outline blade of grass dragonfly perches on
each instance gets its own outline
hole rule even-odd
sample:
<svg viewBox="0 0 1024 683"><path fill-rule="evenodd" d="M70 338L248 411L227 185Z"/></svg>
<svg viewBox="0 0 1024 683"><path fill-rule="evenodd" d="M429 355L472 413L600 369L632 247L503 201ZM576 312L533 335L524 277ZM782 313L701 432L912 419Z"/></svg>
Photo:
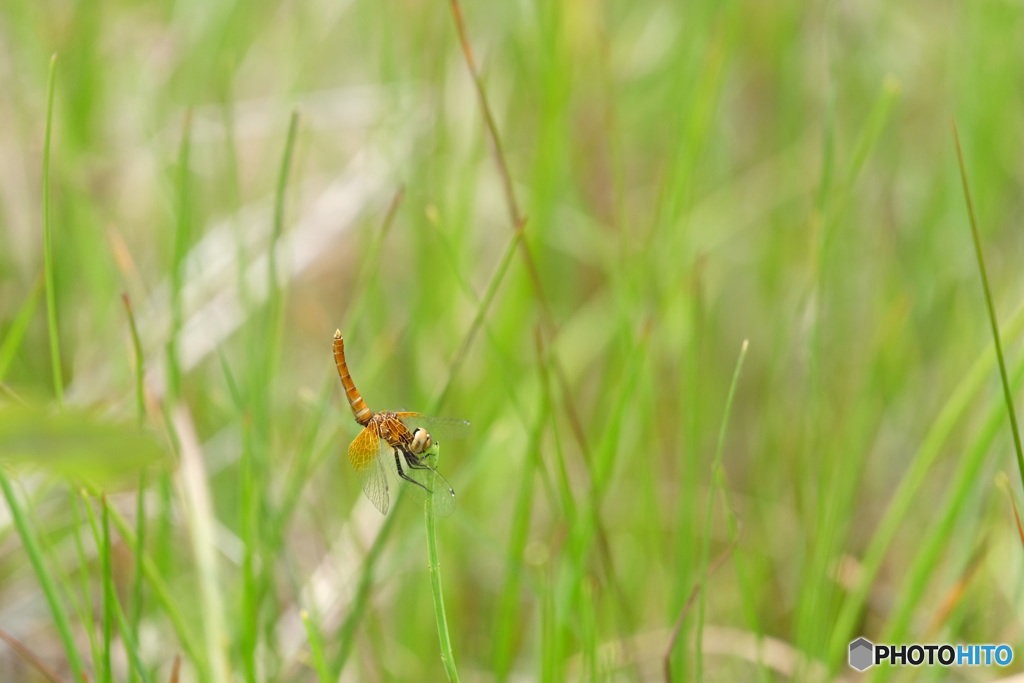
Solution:
<svg viewBox="0 0 1024 683"><path fill-rule="evenodd" d="M425 508L425 518L428 549L428 558L433 600L441 650L442 661L449 681L457 682L459 678L449 633L444 603L439 556L437 546L435 528L435 516L432 503L436 500L436 496L431 496ZM434 444L434 458L439 459L440 444Z"/></svg>

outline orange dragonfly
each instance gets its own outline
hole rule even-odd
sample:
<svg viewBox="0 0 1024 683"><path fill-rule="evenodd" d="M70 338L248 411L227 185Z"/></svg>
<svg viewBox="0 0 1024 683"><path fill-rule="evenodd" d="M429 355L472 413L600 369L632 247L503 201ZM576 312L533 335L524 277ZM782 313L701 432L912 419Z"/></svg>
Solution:
<svg viewBox="0 0 1024 683"><path fill-rule="evenodd" d="M383 515L389 510L388 484L383 462L388 462L392 473L397 476L405 491L411 492L426 503L431 503L435 515L443 517L451 515L455 508L455 493L447 481L430 462L433 456L432 447L438 443L427 430L458 436L469 431L469 423L463 420L428 417L414 412L371 411L355 387L346 363L342 336L340 330L335 332L333 346L334 356L341 381L356 421L364 428L350 445L348 453L350 462L359 476L364 494Z"/></svg>

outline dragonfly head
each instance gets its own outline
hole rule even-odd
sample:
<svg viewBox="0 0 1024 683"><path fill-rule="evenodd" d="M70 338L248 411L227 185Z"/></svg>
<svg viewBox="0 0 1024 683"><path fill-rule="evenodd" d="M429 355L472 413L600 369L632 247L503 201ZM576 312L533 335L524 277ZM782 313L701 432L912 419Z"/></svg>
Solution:
<svg viewBox="0 0 1024 683"><path fill-rule="evenodd" d="M412 437L411 450L414 454L418 455L423 453L431 448L433 444L432 438L428 432L422 428L418 428L413 431Z"/></svg>

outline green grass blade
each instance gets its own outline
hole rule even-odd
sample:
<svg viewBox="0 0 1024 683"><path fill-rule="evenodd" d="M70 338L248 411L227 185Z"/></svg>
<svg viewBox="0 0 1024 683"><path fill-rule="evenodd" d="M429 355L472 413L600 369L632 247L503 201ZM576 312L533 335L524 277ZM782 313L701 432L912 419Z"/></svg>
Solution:
<svg viewBox="0 0 1024 683"><path fill-rule="evenodd" d="M185 275L185 259L189 249L191 240L191 202L189 177L190 167L192 128L192 111L188 110L185 116L176 167L177 198L174 244L170 273L170 301L171 327L167 348L167 369L168 405L173 405L180 394L181 373L178 344L184 317L182 294Z"/></svg>
<svg viewBox="0 0 1024 683"><path fill-rule="evenodd" d="M144 553L138 545L136 537L127 522L115 508L109 508L109 515L121 538L133 553L142 554L143 558L142 564L146 580L157 602L164 611L171 623L186 655L194 662L201 673L206 665L202 652L193 638L194 624L187 621L181 611L179 596L174 595L153 559ZM102 494L94 488L86 486L85 490L92 496L97 497Z"/></svg>
<svg viewBox="0 0 1024 683"><path fill-rule="evenodd" d="M203 603L201 630L203 634L207 668L201 677L216 683L226 683L230 671L224 649L229 642L225 632L225 618L218 564L219 554L215 546L215 519L209 486L202 455L191 419L183 406L175 412L174 427L181 445L180 451L179 494L183 500L188 528L190 533L199 593Z"/></svg>
<svg viewBox="0 0 1024 683"><path fill-rule="evenodd" d="M137 639L133 634L133 628L128 622L125 616L114 586L111 568L110 537L110 508L105 496L101 495L102 517L101 515L102 531L98 529L96 518L87 495L83 490L81 497L86 509L89 520L101 556L104 603L104 658L105 666L102 680L113 681L113 670L111 665L110 648L113 632L113 623L117 623L128 658L131 678L140 678L144 683L148 683L149 678L138 653Z"/></svg>
<svg viewBox="0 0 1024 683"><path fill-rule="evenodd" d="M145 403L144 378L145 374L144 361L141 342L129 297L126 293L122 293L122 299L126 312L129 324L134 354L134 371L137 418L140 424L144 421L146 412Z"/></svg>
<svg viewBox="0 0 1024 683"><path fill-rule="evenodd" d="M476 334L482 325L492 302L506 274L517 246L523 239L523 225L520 225L509 242L501 258L495 271L489 281L483 297L479 302L472 322L452 360L446 382L431 408L431 412L436 414L440 411L446 400L453 380L466 356Z"/></svg>
<svg viewBox="0 0 1024 683"><path fill-rule="evenodd" d="M60 357L60 349L57 322L56 307L55 274L52 253L52 234L50 210L50 155L54 98L57 57L55 53L51 58L49 70L46 126L43 161L43 218L44 240L44 268L46 288L47 316L49 331L51 362L55 396L59 407L63 407L63 380Z"/></svg>
<svg viewBox="0 0 1024 683"><path fill-rule="evenodd" d="M728 424L736 389L749 343L745 340L742 344L727 397L720 428L715 458L712 468L712 475L701 555L700 573L699 577L700 583L696 639L696 681L703 681L703 635L707 570L708 566L711 528L718 477Z"/></svg>
<svg viewBox="0 0 1024 683"><path fill-rule="evenodd" d="M431 584L434 607L440 642L442 661L449 680L456 683L459 679L457 668L455 662L445 609L441 573L441 567L437 545L435 527L435 517L432 504L432 496L425 507L425 519ZM435 457L439 460L440 447L435 446Z"/></svg>
<svg viewBox="0 0 1024 683"><path fill-rule="evenodd" d="M363 617L373 579L375 567L381 556L398 518L397 509L405 497L400 495L377 534L371 547L364 560L363 568L349 612L338 636L338 649L331 666L331 680L337 680L347 661L352 649L358 626Z"/></svg>
<svg viewBox="0 0 1024 683"><path fill-rule="evenodd" d="M130 631L123 634L127 644L130 640L132 649L139 639L139 627L141 620L143 604L144 574L142 559L146 543L146 513L145 496L148 480L147 473L144 468L140 473L136 497L136 537L139 551L135 553L135 560L130 619ZM143 351L133 310L127 293L122 293L122 298L129 324L133 348L137 419L140 425L144 423L146 414L144 379L145 372ZM140 665L133 668L131 675L132 680L137 680L137 675L146 678L145 669ZM137 653L133 651L133 655L137 658Z"/></svg>
<svg viewBox="0 0 1024 683"><path fill-rule="evenodd" d="M258 498L254 458L254 430L250 420L243 425L243 451L239 465L241 530L241 539L245 548L242 565L242 599L241 650L245 680L251 683L255 683L257 675L256 655L259 627L259 605L256 566L259 541L258 534Z"/></svg>
<svg viewBox="0 0 1024 683"><path fill-rule="evenodd" d="M547 392L543 384L539 383L540 392L537 416L531 431L522 468L522 473L513 514L506 560L506 578L499 598L495 626L493 663L498 680L505 680L511 667L514 651L514 645L520 614L516 607L520 599L520 587L524 570L523 563L534 499L534 479L545 427L550 415L550 407L546 400ZM539 353L539 364L545 363L544 354Z"/></svg>
<svg viewBox="0 0 1024 683"><path fill-rule="evenodd" d="M147 512L145 499L148 480L147 473L144 469L140 475L138 489L136 495L136 532L135 536L137 545L135 555L134 571L130 620L130 632L126 633L125 638L130 637L135 644L139 641L139 629L142 617L144 594L144 572L143 561L146 544ZM140 666L139 673L145 678L144 669Z"/></svg>
<svg viewBox="0 0 1024 683"><path fill-rule="evenodd" d="M104 648L103 655L105 680L110 683L114 681L113 675L111 653L113 634L115 607L114 609L115 594L112 577L111 562L111 551L108 506L105 496L101 498L102 514L102 542L100 554L103 589L103 640ZM91 508L87 504L87 510Z"/></svg>
<svg viewBox="0 0 1024 683"><path fill-rule="evenodd" d="M328 681L332 680L329 673L324 655L320 630L318 625L311 619L309 613L305 610L301 610L301 617L305 627L314 663L315 669L321 681Z"/></svg>
<svg viewBox="0 0 1024 683"><path fill-rule="evenodd" d="M120 632L122 636L130 664L132 677L138 676L142 683L150 683L150 678L140 657L138 649L138 641L133 630L137 628L128 622L121 605L116 596L116 592L112 592L114 596L113 604Z"/></svg>
<svg viewBox="0 0 1024 683"><path fill-rule="evenodd" d="M275 195L274 215L271 239L268 249L267 272L268 294L268 310L265 333L266 355L263 361L264 378L268 382L273 378L281 342L284 299L284 291L279 280L278 254L280 241L284 230L286 193L293 157L299 122L299 114L294 110L291 115L283 154L279 171Z"/></svg>
<svg viewBox="0 0 1024 683"><path fill-rule="evenodd" d="M43 278L39 277L33 286L28 296L17 313L11 326L0 342L0 382L2 382L24 338L30 322L35 312L39 297L43 284Z"/></svg>
<svg viewBox="0 0 1024 683"><path fill-rule="evenodd" d="M0 467L0 484L16 527L45 596L65 650L75 680L83 680L85 666L75 645L68 616L42 555L36 533L31 527L6 471Z"/></svg>
<svg viewBox="0 0 1024 683"><path fill-rule="evenodd" d="M933 605L922 601L926 589L941 563L941 558L956 524L962 517L971 493L989 485L991 480L982 476L986 459L1002 423L1004 406L995 404L990 409L975 437L950 478L949 490L944 501L934 507L938 518L930 525L898 591L898 598L889 621L881 636L881 642L909 642L914 636L910 628L913 617L923 608L928 609ZM1024 376L1024 359L1013 369L1012 386L1019 386ZM879 667L875 677L886 677L891 671L891 667Z"/></svg>
<svg viewBox="0 0 1024 683"><path fill-rule="evenodd" d="M90 645L94 670L101 660L100 648L96 638L94 624L94 614L90 586L89 567L81 537L82 521L78 510L80 499L87 505L84 492L77 496L74 492L69 492L69 500L73 522L73 537L78 561L82 595L82 605L75 604L80 622L85 626Z"/></svg>
<svg viewBox="0 0 1024 683"><path fill-rule="evenodd" d="M1024 487L1024 455L1016 416L1001 343L998 322L992 298L974 209L970 193L964 160L955 120L952 124L960 172L980 276L982 281L985 299L998 362L1004 397L1011 427L1021 482Z"/></svg>
<svg viewBox="0 0 1024 683"><path fill-rule="evenodd" d="M83 492L82 499L101 565L101 580L103 595L102 626L103 636L103 647L99 664L98 679L106 683L113 683L113 677L111 659L111 649L113 617L113 608L111 598L112 592L108 593L108 582L112 588L110 562L109 532L107 527L102 531L96 519L92 504L88 498ZM105 525L109 522L109 515L104 511L103 518ZM105 498L101 496L101 504L106 507Z"/></svg>
<svg viewBox="0 0 1024 683"><path fill-rule="evenodd" d="M977 358L961 381L944 403L917 450L891 498L872 538L863 554L860 574L851 595L845 600L836 619L829 647L829 662L840 661L851 638L855 635L853 629L884 559L904 519L915 503L917 495L929 473L938 460L942 448L979 393L995 362L995 353L989 348ZM1024 307L1015 313L1006 328L1006 339L1016 338L1024 328Z"/></svg>

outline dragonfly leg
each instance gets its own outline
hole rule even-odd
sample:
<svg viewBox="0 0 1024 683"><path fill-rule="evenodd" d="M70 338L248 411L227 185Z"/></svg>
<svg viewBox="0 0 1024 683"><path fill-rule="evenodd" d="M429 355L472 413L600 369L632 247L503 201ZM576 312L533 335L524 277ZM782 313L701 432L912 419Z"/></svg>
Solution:
<svg viewBox="0 0 1024 683"><path fill-rule="evenodd" d="M401 459L399 455L399 449L395 447L394 454L396 467L399 477L424 489L428 493L433 493L426 486L410 477L405 473L401 463ZM416 457L410 453L403 452L410 467L416 469L433 469L426 466L422 465Z"/></svg>

